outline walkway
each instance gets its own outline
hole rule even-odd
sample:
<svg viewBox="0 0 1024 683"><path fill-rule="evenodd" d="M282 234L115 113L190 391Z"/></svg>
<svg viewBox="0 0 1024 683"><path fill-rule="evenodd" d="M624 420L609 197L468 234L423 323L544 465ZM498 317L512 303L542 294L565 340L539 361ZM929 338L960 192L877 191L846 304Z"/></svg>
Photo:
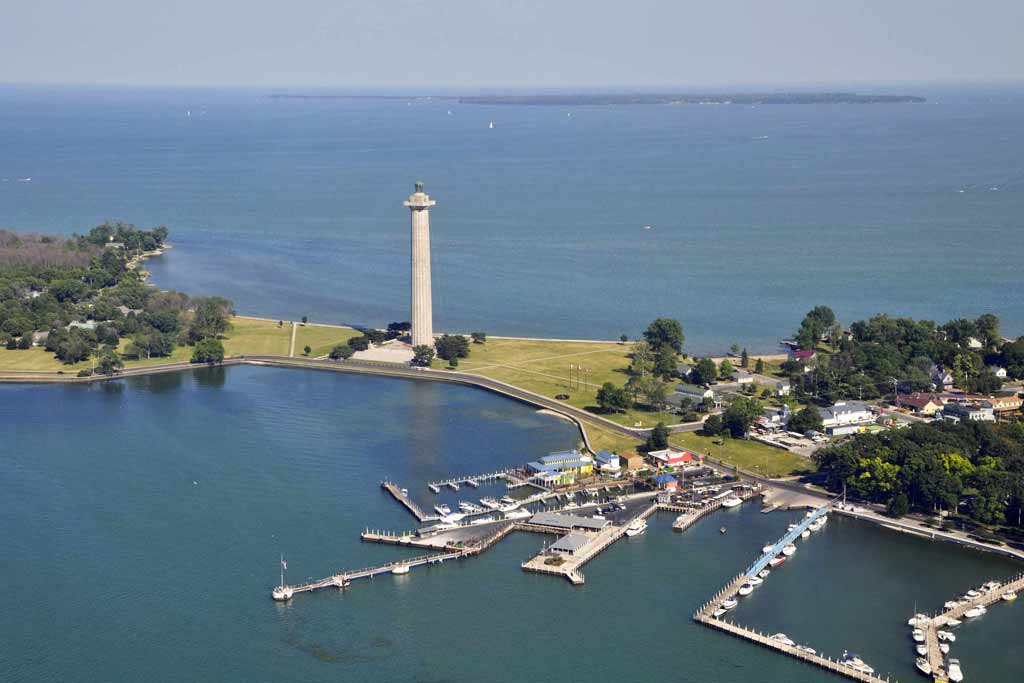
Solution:
<svg viewBox="0 0 1024 683"><path fill-rule="evenodd" d="M297 331L298 324L294 320L291 324L291 335L289 353L289 357L295 357L295 345L296 341Z"/></svg>

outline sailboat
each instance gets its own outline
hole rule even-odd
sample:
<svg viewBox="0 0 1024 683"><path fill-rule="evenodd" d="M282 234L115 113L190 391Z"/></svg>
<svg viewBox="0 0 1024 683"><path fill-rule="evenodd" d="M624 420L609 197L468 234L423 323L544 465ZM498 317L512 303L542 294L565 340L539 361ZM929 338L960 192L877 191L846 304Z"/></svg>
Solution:
<svg viewBox="0 0 1024 683"><path fill-rule="evenodd" d="M280 561L280 567L281 573L279 586L275 587L272 592L272 598L276 601L286 601L291 599L294 593L293 589L285 584L284 576L284 572L287 566L282 554Z"/></svg>

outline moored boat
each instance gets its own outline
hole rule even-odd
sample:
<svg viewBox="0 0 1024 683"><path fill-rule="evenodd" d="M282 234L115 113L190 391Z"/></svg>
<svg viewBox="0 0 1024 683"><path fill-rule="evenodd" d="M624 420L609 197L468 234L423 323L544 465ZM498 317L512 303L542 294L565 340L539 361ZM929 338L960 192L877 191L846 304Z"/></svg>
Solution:
<svg viewBox="0 0 1024 683"><path fill-rule="evenodd" d="M963 680L963 676L959 660L955 658L950 658L948 662L948 667L947 672L950 680L954 683L959 683Z"/></svg>
<svg viewBox="0 0 1024 683"><path fill-rule="evenodd" d="M720 608L714 611L712 616L717 619L727 613L727 610L723 608Z"/></svg>
<svg viewBox="0 0 1024 683"><path fill-rule="evenodd" d="M742 585L738 591L739 596L747 596L753 592L754 588L751 584L747 583Z"/></svg>
<svg viewBox="0 0 1024 683"><path fill-rule="evenodd" d="M451 512L450 508L446 504L434 505L434 510L440 515L445 516L450 514Z"/></svg>
<svg viewBox="0 0 1024 683"><path fill-rule="evenodd" d="M734 608L738 605L738 601L735 597L730 597L721 603L721 608L726 610L730 610Z"/></svg>
<svg viewBox="0 0 1024 683"><path fill-rule="evenodd" d="M763 546L761 550L762 554L766 554L772 551L774 547L775 546L771 544L767 544Z"/></svg>
<svg viewBox="0 0 1024 683"><path fill-rule="evenodd" d="M500 508L500 503L493 498L486 497L480 499L480 503L485 507L493 510Z"/></svg>
<svg viewBox="0 0 1024 683"><path fill-rule="evenodd" d="M922 656L926 656L928 652L928 647L925 643L916 644L915 649L918 655Z"/></svg>
<svg viewBox="0 0 1024 683"><path fill-rule="evenodd" d="M955 642L956 636L951 632L943 630L939 630L937 633L938 640L942 641Z"/></svg>
<svg viewBox="0 0 1024 683"><path fill-rule="evenodd" d="M926 658L922 657L918 657L916 661L916 666L919 671L926 675L931 675L932 671L931 666Z"/></svg>
<svg viewBox="0 0 1024 683"><path fill-rule="evenodd" d="M862 660L860 656L855 654L844 651L843 658L840 663L843 665L862 673L870 674L874 674L874 669Z"/></svg>
<svg viewBox="0 0 1024 683"><path fill-rule="evenodd" d="M946 625L951 626L958 626L962 624L962 621L958 619L952 618L951 618L947 620Z"/></svg>
<svg viewBox="0 0 1024 683"><path fill-rule="evenodd" d="M625 534L629 537L633 537L644 534L648 527L646 520L639 518L632 522L626 527Z"/></svg>
<svg viewBox="0 0 1024 683"><path fill-rule="evenodd" d="M1010 591L1003 594L1002 593L1001 600L1009 602L1017 599L1017 592Z"/></svg>
<svg viewBox="0 0 1024 683"><path fill-rule="evenodd" d="M925 641L925 635L924 631L918 628L915 628L912 633L912 637L915 642L922 643Z"/></svg>
<svg viewBox="0 0 1024 683"><path fill-rule="evenodd" d="M813 655L817 654L814 649L804 645L796 645L795 648L796 649L809 654Z"/></svg>
<svg viewBox="0 0 1024 683"><path fill-rule="evenodd" d="M773 569L784 564L787 558L783 555L779 555L769 561L769 566Z"/></svg>
<svg viewBox="0 0 1024 683"><path fill-rule="evenodd" d="M722 501L721 506L726 508L730 508L738 506L742 504L742 500L740 498L733 495L726 498Z"/></svg>
<svg viewBox="0 0 1024 683"><path fill-rule="evenodd" d="M763 579L758 576L749 577L747 583L755 587L763 583Z"/></svg>
<svg viewBox="0 0 1024 683"><path fill-rule="evenodd" d="M770 570L766 568L758 572L758 577L762 579L765 579L770 574Z"/></svg>
<svg viewBox="0 0 1024 683"><path fill-rule="evenodd" d="M907 625L913 627L928 621L928 616L924 614L918 613L915 614L908 620Z"/></svg>
<svg viewBox="0 0 1024 683"><path fill-rule="evenodd" d="M966 611L964 614L965 617L970 618L975 618L981 616L987 612L986 608L980 605Z"/></svg>
<svg viewBox="0 0 1024 683"><path fill-rule="evenodd" d="M791 543L787 545L783 548L782 553L784 556L789 557L795 554L796 550L796 546Z"/></svg>
<svg viewBox="0 0 1024 683"><path fill-rule="evenodd" d="M801 538L805 539L809 537L811 535L811 531L809 529L805 529L801 534Z"/></svg>
<svg viewBox="0 0 1024 683"><path fill-rule="evenodd" d="M769 637L773 640L789 646L795 646L795 642L789 638L786 634L782 633L777 633Z"/></svg>
<svg viewBox="0 0 1024 683"><path fill-rule="evenodd" d="M950 650L950 646L947 642L943 642L939 644L939 649L942 654L948 654Z"/></svg>
<svg viewBox="0 0 1024 683"><path fill-rule="evenodd" d="M402 564L394 567L391 571L392 575L401 575L408 574L410 570L409 565Z"/></svg>

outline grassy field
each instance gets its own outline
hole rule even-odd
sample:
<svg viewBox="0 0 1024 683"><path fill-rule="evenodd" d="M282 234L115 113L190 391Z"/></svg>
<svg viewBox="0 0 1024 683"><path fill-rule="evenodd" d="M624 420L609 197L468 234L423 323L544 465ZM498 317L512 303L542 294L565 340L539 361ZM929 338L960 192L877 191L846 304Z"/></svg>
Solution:
<svg viewBox="0 0 1024 683"><path fill-rule="evenodd" d="M307 344L313 349L308 356L313 358L326 355L337 345L346 342L353 337L360 336L360 332L352 328L309 324L305 325L300 324L297 329L295 349L295 356L303 356L303 349Z"/></svg>
<svg viewBox="0 0 1024 683"><path fill-rule="evenodd" d="M509 339L490 339L484 344L471 344L470 358L460 360L457 370L486 376L552 398L561 395L569 395L565 402L579 408L596 410L596 392L606 380L622 387L628 378L626 371L630 363L629 354L632 345L612 342L567 342ZM679 416L669 413L656 413L633 409L623 413L603 415L626 426L650 427L661 421L669 424L679 422ZM575 369L570 382L570 364L583 367L585 371L577 384ZM435 360L433 367L440 370L447 367L447 361Z"/></svg>
<svg viewBox="0 0 1024 683"><path fill-rule="evenodd" d="M782 477L813 470L815 465L808 459L785 450L774 448L755 441L725 438L720 446L716 442L720 440L716 437L708 437L695 433L678 433L670 436L670 444L680 448L691 449L754 473L774 477Z"/></svg>
<svg viewBox="0 0 1024 683"><path fill-rule="evenodd" d="M643 442L639 440L620 434L616 432L589 424L585 424L586 433L592 447L597 450L607 450L619 453L629 450L635 451Z"/></svg>

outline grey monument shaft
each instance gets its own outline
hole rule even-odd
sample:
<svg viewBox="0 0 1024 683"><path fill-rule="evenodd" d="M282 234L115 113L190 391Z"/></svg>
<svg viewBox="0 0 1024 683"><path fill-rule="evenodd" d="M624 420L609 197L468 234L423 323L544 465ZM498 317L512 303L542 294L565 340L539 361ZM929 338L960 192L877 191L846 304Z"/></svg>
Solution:
<svg viewBox="0 0 1024 683"><path fill-rule="evenodd" d="M416 183L414 192L404 204L411 212L411 327L412 345L433 345L430 246L429 209L436 204L423 190L423 183Z"/></svg>

